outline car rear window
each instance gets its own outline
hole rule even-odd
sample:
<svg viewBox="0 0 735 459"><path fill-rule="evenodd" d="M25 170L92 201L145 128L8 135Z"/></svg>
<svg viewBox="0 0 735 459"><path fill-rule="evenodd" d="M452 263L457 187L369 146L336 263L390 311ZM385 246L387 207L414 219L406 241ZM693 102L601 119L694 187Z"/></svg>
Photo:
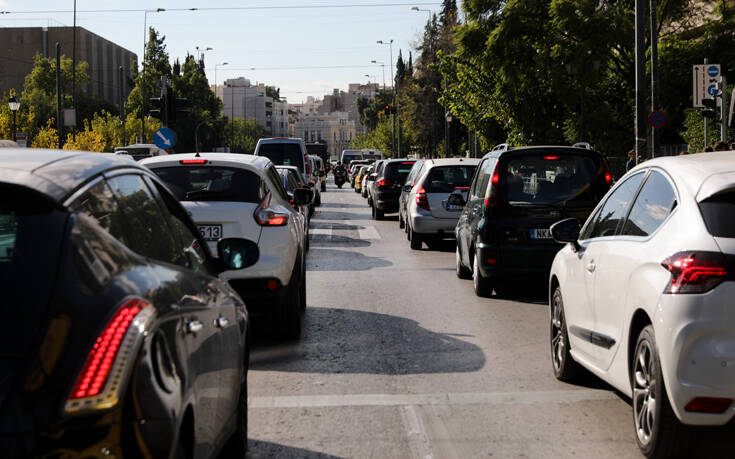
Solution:
<svg viewBox="0 0 735 459"><path fill-rule="evenodd" d="M221 201L259 203L262 199L260 189L261 181L259 176L255 173L244 169L210 166L179 166L152 169L166 184L179 201Z"/></svg>
<svg viewBox="0 0 735 459"><path fill-rule="evenodd" d="M303 170L304 162L303 153L299 144L297 143L263 143L258 147L257 155L269 158L274 165L297 166L299 170Z"/></svg>
<svg viewBox="0 0 735 459"><path fill-rule="evenodd" d="M735 190L731 190L724 193L718 194L699 203L699 207L705 223L710 234L716 237L735 238Z"/></svg>
<svg viewBox="0 0 735 459"><path fill-rule="evenodd" d="M403 183L408 175L415 161L398 161L385 164L383 174L385 179L394 182L399 183Z"/></svg>
<svg viewBox="0 0 735 459"><path fill-rule="evenodd" d="M501 162L498 172L501 180L502 195L505 202L511 205L561 205L573 207L594 207L608 189L602 159L586 155L573 154L553 150L530 154L520 155Z"/></svg>
<svg viewBox="0 0 735 459"><path fill-rule="evenodd" d="M477 166L473 165L447 166L433 167L430 171L423 185L427 193L450 193L457 189L469 189L469 187Z"/></svg>

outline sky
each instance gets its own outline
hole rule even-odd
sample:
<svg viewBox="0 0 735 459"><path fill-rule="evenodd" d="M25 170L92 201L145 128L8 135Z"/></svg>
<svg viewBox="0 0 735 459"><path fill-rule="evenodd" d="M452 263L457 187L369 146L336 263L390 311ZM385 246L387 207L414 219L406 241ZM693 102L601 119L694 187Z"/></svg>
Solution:
<svg viewBox="0 0 735 459"><path fill-rule="evenodd" d="M186 53L195 54L209 47L204 57L208 79L214 85L215 65L217 82L220 86L224 79L241 77L281 88L281 95L291 103L300 103L310 96L319 98L337 88L346 90L349 83L383 82L383 76L390 87L390 47L377 44L377 40L394 41L392 47L394 64L401 49L406 60L417 43L431 12L439 14L442 0L427 1L393 0L275 0L271 1L199 0L77 0L77 24L141 56L144 37L144 20L163 35L171 60L178 58L183 62ZM72 26L74 0L0 0L0 11L11 12L0 16L0 27ZM252 8L245 10L228 10L170 11L190 8ZM143 12L159 8L169 9L163 12ZM384 62L384 67L370 62ZM414 5L422 11L411 10ZM72 52L61 50L68 55Z"/></svg>

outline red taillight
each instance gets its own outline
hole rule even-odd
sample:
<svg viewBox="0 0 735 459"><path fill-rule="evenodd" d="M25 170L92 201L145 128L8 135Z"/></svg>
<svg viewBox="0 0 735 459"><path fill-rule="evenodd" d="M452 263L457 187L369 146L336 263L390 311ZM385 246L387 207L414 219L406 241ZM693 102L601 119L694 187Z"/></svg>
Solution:
<svg viewBox="0 0 735 459"><path fill-rule="evenodd" d="M421 185L417 190L416 195L416 202L417 206L425 210L430 211L431 210L426 191Z"/></svg>
<svg viewBox="0 0 735 459"><path fill-rule="evenodd" d="M309 163L307 158L304 158L306 171L306 174L309 175L311 174L311 167Z"/></svg>
<svg viewBox="0 0 735 459"><path fill-rule="evenodd" d="M725 412L732 404L733 400L729 398L698 397L691 400L685 407L686 412L695 412L713 414L720 414Z"/></svg>
<svg viewBox="0 0 735 459"><path fill-rule="evenodd" d="M499 182L500 178L498 169L496 168L491 178L490 185L488 188L486 197L484 203L485 208L499 208L500 204L498 193L497 186Z"/></svg>
<svg viewBox="0 0 735 459"><path fill-rule="evenodd" d="M402 162L402 165L412 165L416 162L409 161L405 161L407 162Z"/></svg>
<svg viewBox="0 0 735 459"><path fill-rule="evenodd" d="M455 190L469 190L469 187L455 187Z"/></svg>
<svg viewBox="0 0 735 459"><path fill-rule="evenodd" d="M279 284L277 280L269 280L267 283L267 289L270 291L274 291L279 288Z"/></svg>
<svg viewBox="0 0 735 459"><path fill-rule="evenodd" d="M187 159L183 160L179 160L180 164L189 165L197 165L206 164L208 160L204 159Z"/></svg>
<svg viewBox="0 0 735 459"><path fill-rule="evenodd" d="M376 187L388 187L393 185L393 182L389 181L391 180L382 179L376 182Z"/></svg>
<svg viewBox="0 0 735 459"><path fill-rule="evenodd" d="M711 252L680 252L663 261L662 266L671 272L671 279L664 292L670 294L703 293L712 289L721 283L728 275L724 258L721 253Z"/></svg>
<svg viewBox="0 0 735 459"><path fill-rule="evenodd" d="M253 213L253 215L256 222L262 226L283 226L287 224L288 220L288 215L286 214L277 212L269 207L271 199L271 195L269 192Z"/></svg>
<svg viewBox="0 0 735 459"><path fill-rule="evenodd" d="M500 179L498 170L496 169L493 174L491 178L491 182L493 185L497 185L499 183L499 179Z"/></svg>
<svg viewBox="0 0 735 459"><path fill-rule="evenodd" d="M559 156L544 156L543 159L546 160L558 160L559 158Z"/></svg>
<svg viewBox="0 0 735 459"><path fill-rule="evenodd" d="M133 299L124 303L118 310L99 335L73 387L69 399L74 400L95 396L102 392L109 378L111 371L116 365L120 348L131 324L137 315L151 304L141 299Z"/></svg>
<svg viewBox="0 0 735 459"><path fill-rule="evenodd" d="M610 172L606 172L605 174L605 178L606 182L608 185L612 183L612 176Z"/></svg>

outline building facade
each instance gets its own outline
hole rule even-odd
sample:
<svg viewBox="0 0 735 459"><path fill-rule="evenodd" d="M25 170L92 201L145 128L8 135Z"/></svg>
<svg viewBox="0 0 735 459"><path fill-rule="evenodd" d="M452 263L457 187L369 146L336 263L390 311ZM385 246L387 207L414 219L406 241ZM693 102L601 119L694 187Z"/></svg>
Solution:
<svg viewBox="0 0 735 459"><path fill-rule="evenodd" d="M349 148L350 143L356 135L355 121L349 119L349 114L346 112L334 112L326 114L308 114L301 116L298 121L294 124L294 129L293 136L303 138L305 142L326 142L328 151L331 157L335 158L339 158L342 150Z"/></svg>
<svg viewBox="0 0 735 459"><path fill-rule="evenodd" d="M56 57L55 44L59 43L61 47L61 54L71 59L72 53L74 27L24 27L22 28L0 28L0 93L5 93L12 89L18 94L22 92L26 76L33 70L34 56L38 54L44 57ZM128 83L128 78L137 61L136 54L81 27L76 27L76 54L77 62L86 61L89 65L90 83L78 86L77 90L86 94L99 96L114 104L119 103L121 89L126 100L132 88ZM119 67L123 67L123 78L120 77Z"/></svg>
<svg viewBox="0 0 735 459"><path fill-rule="evenodd" d="M223 100L223 114L229 118L256 119L272 136L277 137L287 136L289 124L288 115L288 103L284 101L277 101L267 95L265 84L252 85L249 79L241 77L239 78L226 80L224 85L216 89L218 96Z"/></svg>
<svg viewBox="0 0 735 459"><path fill-rule="evenodd" d="M357 83L348 84L348 91L343 91L338 89L334 89L332 95L325 95L322 103L319 109L319 113L331 113L337 111L347 112L349 116L349 120L355 123L357 135L363 134L367 131L366 127L361 124L359 118L359 112L357 106L357 99L363 97L369 100L374 99L376 92L380 87L377 83L373 83L365 85Z"/></svg>

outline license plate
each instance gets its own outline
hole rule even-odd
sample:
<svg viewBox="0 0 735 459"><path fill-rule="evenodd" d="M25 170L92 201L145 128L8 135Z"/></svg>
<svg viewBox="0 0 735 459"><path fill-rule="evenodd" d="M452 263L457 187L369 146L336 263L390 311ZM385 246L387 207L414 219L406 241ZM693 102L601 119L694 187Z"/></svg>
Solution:
<svg viewBox="0 0 735 459"><path fill-rule="evenodd" d="M445 207L447 211L461 211L463 210L463 206L454 205L448 204L447 203Z"/></svg>
<svg viewBox="0 0 735 459"><path fill-rule="evenodd" d="M550 234L550 229L532 229L531 232L531 238L534 239L552 239L551 232Z"/></svg>
<svg viewBox="0 0 735 459"><path fill-rule="evenodd" d="M198 229L203 238L208 241L216 241L223 237L222 225L198 225Z"/></svg>

